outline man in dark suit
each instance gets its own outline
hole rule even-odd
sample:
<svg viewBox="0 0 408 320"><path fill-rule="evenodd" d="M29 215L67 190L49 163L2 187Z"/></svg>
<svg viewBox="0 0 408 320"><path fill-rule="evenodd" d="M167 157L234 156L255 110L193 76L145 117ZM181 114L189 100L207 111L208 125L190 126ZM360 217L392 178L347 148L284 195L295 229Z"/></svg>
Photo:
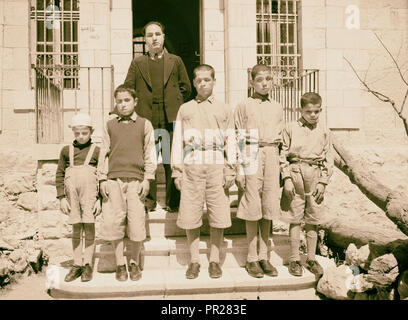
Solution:
<svg viewBox="0 0 408 320"><path fill-rule="evenodd" d="M179 191L175 188L174 183L171 177L170 156L170 151L173 133L173 123L176 119L177 113L181 104L182 104L190 98L191 90L191 85L183 62L180 57L169 53L164 50L164 26L160 23L155 21L151 21L144 26L143 31L147 48L148 54L143 56L136 57L132 62L129 68L124 84L135 89L138 99L136 110L137 114L151 121L155 131L156 147L157 155L161 149L166 179L166 210L173 212L178 210L180 195ZM146 206L148 210L152 210L156 207L157 201L157 190L156 181L152 181L150 188L150 192L146 200Z"/></svg>

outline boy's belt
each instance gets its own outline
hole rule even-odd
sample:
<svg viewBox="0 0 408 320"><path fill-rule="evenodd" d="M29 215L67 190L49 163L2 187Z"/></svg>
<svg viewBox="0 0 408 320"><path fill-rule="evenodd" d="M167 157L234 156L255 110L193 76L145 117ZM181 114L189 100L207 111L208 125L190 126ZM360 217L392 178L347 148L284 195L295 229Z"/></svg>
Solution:
<svg viewBox="0 0 408 320"><path fill-rule="evenodd" d="M310 165L323 166L323 160L318 160L306 159L297 158L293 158L289 159L289 161L290 164L297 163L305 163Z"/></svg>
<svg viewBox="0 0 408 320"><path fill-rule="evenodd" d="M278 147L279 144L275 142L264 142L260 141L262 142L257 141L253 142L249 141L246 141L247 146L248 145L253 144L257 144L259 148L270 146L274 146Z"/></svg>

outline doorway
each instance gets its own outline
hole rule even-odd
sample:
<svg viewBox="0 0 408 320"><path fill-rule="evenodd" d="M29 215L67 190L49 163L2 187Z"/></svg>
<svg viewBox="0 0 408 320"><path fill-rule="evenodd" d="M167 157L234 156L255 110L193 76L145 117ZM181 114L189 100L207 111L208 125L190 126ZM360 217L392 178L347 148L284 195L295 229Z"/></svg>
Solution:
<svg viewBox="0 0 408 320"><path fill-rule="evenodd" d="M193 69L200 64L201 60L200 47L201 49L201 23L200 14L201 0L161 0L152 2L144 0L132 0L133 16L133 52L134 56L145 54L146 50L142 33L143 26L150 21L160 21L165 27L165 41L164 46L168 52L180 56L184 63L190 80L192 84ZM193 85L192 86L194 96L194 90Z"/></svg>

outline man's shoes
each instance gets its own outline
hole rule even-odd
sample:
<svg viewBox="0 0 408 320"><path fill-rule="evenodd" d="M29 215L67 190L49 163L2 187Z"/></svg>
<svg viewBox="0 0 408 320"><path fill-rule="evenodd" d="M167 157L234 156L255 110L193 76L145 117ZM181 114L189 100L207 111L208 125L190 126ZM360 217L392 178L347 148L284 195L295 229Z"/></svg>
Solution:
<svg viewBox="0 0 408 320"><path fill-rule="evenodd" d="M186 272L186 278L189 279L194 279L198 277L200 269L200 265L201 264L193 262L195 263L190 263Z"/></svg>
<svg viewBox="0 0 408 320"><path fill-rule="evenodd" d="M130 278L132 281L136 281L141 279L142 275L141 269L140 268L138 264L132 263L131 263L128 269Z"/></svg>
<svg viewBox="0 0 408 320"><path fill-rule="evenodd" d="M259 264L264 274L269 276L274 277L278 276L278 272L276 268L267 260L261 260L260 259Z"/></svg>
<svg viewBox="0 0 408 320"><path fill-rule="evenodd" d="M128 278L128 274L126 269L126 265L120 265L122 266L117 266L116 271L116 280L121 281L126 281Z"/></svg>
<svg viewBox="0 0 408 320"><path fill-rule="evenodd" d="M172 207L167 206L165 207L165 211L166 211L170 213L175 213L179 211L179 207Z"/></svg>
<svg viewBox="0 0 408 320"><path fill-rule="evenodd" d="M83 271L81 277L81 281L83 282L87 282L91 280L92 280L93 275L93 271L91 266L89 265L91 264L87 264L83 267Z"/></svg>
<svg viewBox="0 0 408 320"><path fill-rule="evenodd" d="M315 260L311 260L307 259L306 262L306 268L312 273L319 277L323 275L324 271L321 265Z"/></svg>
<svg viewBox="0 0 408 320"><path fill-rule="evenodd" d="M73 265L68 273L65 277L65 282L69 282L73 281L81 276L81 275L83 271L83 267L81 266Z"/></svg>
<svg viewBox="0 0 408 320"><path fill-rule="evenodd" d="M209 276L212 278L220 278L222 275L222 271L220 267L219 263L214 262L210 262L209 267Z"/></svg>
<svg viewBox="0 0 408 320"><path fill-rule="evenodd" d="M245 267L246 270L250 276L257 278L262 278L264 275L260 265L258 261L250 262L247 261Z"/></svg>
<svg viewBox="0 0 408 320"><path fill-rule="evenodd" d="M290 261L288 269L290 274L294 276L301 276L303 275L303 271L302 266L300 261Z"/></svg>

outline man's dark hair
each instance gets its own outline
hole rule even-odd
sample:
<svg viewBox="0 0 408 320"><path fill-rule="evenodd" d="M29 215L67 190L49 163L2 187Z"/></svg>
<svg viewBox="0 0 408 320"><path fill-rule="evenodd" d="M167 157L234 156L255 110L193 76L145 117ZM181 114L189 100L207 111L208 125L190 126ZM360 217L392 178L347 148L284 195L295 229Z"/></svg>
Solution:
<svg viewBox="0 0 408 320"><path fill-rule="evenodd" d="M254 80L256 76L259 72L266 71L267 71L271 72L271 68L268 66L264 64L258 64L254 66L251 71L251 76L252 80Z"/></svg>
<svg viewBox="0 0 408 320"><path fill-rule="evenodd" d="M117 94L120 92L127 92L134 98L132 99L136 99L136 91L132 88L123 84L117 87L114 92L114 96L116 99Z"/></svg>
<svg viewBox="0 0 408 320"><path fill-rule="evenodd" d="M317 105L317 104L321 105L322 104L322 100L321 96L317 93L313 92L308 92L304 94L303 94L301 98L301 106L302 108L306 106L310 103L311 104Z"/></svg>
<svg viewBox="0 0 408 320"><path fill-rule="evenodd" d="M193 81L196 77L196 72L199 71L203 70L204 71L211 71L211 75L214 80L215 78L215 71L213 67L207 64L200 64L200 65L194 68L193 73Z"/></svg>
<svg viewBox="0 0 408 320"><path fill-rule="evenodd" d="M154 24L160 27L163 34L165 33L165 28L163 24L157 21L152 21L148 22L143 28L142 31L143 36L147 35L146 34L146 30L148 26Z"/></svg>

